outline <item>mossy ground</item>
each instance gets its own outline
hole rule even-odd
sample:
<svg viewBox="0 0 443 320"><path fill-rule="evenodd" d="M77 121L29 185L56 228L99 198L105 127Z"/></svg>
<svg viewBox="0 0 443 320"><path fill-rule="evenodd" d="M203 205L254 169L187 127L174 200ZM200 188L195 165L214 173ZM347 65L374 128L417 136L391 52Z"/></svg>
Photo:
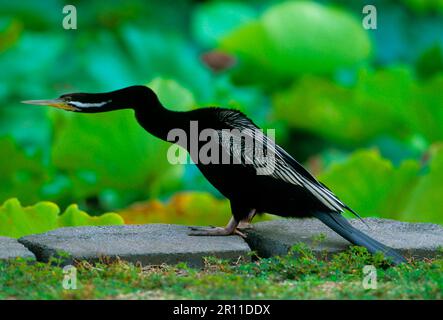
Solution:
<svg viewBox="0 0 443 320"><path fill-rule="evenodd" d="M103 262L92 265L86 262L77 263L77 290L65 290L62 285L64 277L63 269L57 266L57 260L50 263L30 263L23 261L0 262L0 299L326 299L443 299L443 260L441 256L435 259L426 261L412 261L408 264L389 268L380 256L370 256L364 248L355 247L328 260L315 258L305 246L297 246L287 256L265 259L255 259L251 262L229 262L207 257L204 269L192 269L181 263L175 266L158 266L144 267L122 262L107 263ZM365 265L374 265L377 271L377 289L365 289L362 283L364 276L363 269Z"/></svg>

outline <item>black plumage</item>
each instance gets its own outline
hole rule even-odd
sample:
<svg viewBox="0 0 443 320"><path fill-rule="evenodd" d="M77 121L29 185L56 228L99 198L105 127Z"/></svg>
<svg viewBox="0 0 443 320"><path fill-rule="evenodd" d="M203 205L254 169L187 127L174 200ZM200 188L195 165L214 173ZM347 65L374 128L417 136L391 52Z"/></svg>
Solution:
<svg viewBox="0 0 443 320"><path fill-rule="evenodd" d="M209 128L216 135L212 137L219 147L219 163L202 163L191 151L191 157L207 180L230 201L233 217L225 228L197 228L192 230L191 235L227 235L236 233L242 235L238 228L239 224L250 222L256 213L269 213L286 217L315 217L353 244L364 246L372 253L381 251L396 263L405 262L404 258L392 249L376 241L355 228L340 214L346 210L353 211L341 201L324 185L318 181L289 154L265 135L248 117L239 111L221 108L205 108L184 112L176 112L164 108L154 92L145 86L133 86L111 92L94 94L78 93L64 95L55 100L30 101L26 103L50 105L71 111L88 113L103 112L121 109L133 109L137 120L144 129L160 139L167 140L171 130L179 128L186 133L187 140L184 146L190 151L190 145L197 145L197 151L201 149L207 141L201 141L191 134L191 124L198 124L198 134ZM220 163L222 159L231 159L231 163Z"/></svg>

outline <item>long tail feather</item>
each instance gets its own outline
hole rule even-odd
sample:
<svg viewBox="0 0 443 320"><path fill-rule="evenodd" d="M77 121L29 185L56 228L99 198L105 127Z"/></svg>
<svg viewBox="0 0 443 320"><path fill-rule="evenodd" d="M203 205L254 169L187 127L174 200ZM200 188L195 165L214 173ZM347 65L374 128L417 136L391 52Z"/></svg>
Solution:
<svg viewBox="0 0 443 320"><path fill-rule="evenodd" d="M384 245L360 231L352 226L340 213L328 212L317 212L313 215L320 220L330 228L336 232L341 236L350 242L355 245L360 246L366 247L369 252L373 254L377 252L382 252L386 257L391 258L393 263L398 264L403 263L408 261L393 249Z"/></svg>

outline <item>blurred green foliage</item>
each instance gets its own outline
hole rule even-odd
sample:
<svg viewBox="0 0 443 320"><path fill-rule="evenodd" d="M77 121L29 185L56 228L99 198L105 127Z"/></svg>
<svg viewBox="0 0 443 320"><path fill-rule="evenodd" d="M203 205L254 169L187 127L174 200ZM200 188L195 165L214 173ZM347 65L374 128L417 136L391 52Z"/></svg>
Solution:
<svg viewBox="0 0 443 320"><path fill-rule="evenodd" d="M178 192L165 203L156 199L149 201L136 203L118 212L127 224L164 223L174 223L192 225L224 225L229 219L231 215L229 199L217 199L209 193L203 192ZM272 215L258 215L254 220L256 222L272 219Z"/></svg>
<svg viewBox="0 0 443 320"><path fill-rule="evenodd" d="M171 166L166 159L168 144L151 137L138 126L130 110L95 115L73 114L41 107L20 105L19 100L52 98L64 93L108 91L135 84L146 84L155 90L166 107L176 110L186 110L213 105L241 109L262 127L276 129L278 143L306 165L346 202L363 216L379 216L405 220L443 223L441 191L443 123L443 16L442 1L376 0L378 29L366 31L362 26L362 3L355 1L281 1L267 0L198 2L189 0L178 0L172 5L163 1L121 0L102 2L72 1L78 12L78 30L63 30L62 25L64 3L60 0L38 2L27 0L16 2L0 0L0 202L17 197L25 206L49 200L64 208L75 202L93 215L108 211L126 212L124 220L144 222L155 221L206 224L205 211L211 221L226 220L227 203L217 199L220 195L193 166ZM189 208L177 215L174 193L178 191L188 191ZM130 219L132 203L164 203L160 211L146 205ZM73 224L92 220L65 213L63 220ZM223 68L216 70L203 55L209 51L215 54L215 63ZM224 68L221 53L235 60L234 66ZM78 209L69 206L68 213ZM16 228L9 224L3 228Z"/></svg>
<svg viewBox="0 0 443 320"><path fill-rule="evenodd" d="M114 213L108 213L104 214L99 217L91 217L85 212L78 209L77 205L72 205L67 208L65 212L59 215L60 209L56 204L49 202L39 202L33 206L23 207L17 199L13 198L6 201L0 208L0 236L7 236L17 238L26 235L45 232L56 228L72 226L99 225L114 225L123 224L123 218Z"/></svg>
<svg viewBox="0 0 443 320"><path fill-rule="evenodd" d="M274 99L275 116L287 121L293 126L338 142L356 145L372 140L382 135L389 135L398 139L407 139L414 135L418 135L430 142L441 141L443 137L443 100L439 91L443 86L443 74L438 75L424 83L417 83L410 69L406 67L395 67L378 71L361 70L354 84L347 86L329 81L321 77L306 76L286 91L277 92Z"/></svg>
<svg viewBox="0 0 443 320"><path fill-rule="evenodd" d="M441 197L443 190L443 147L441 143L432 147L429 152L427 161L409 159L405 160L398 166L394 166L391 161L382 157L377 150L358 150L343 162L332 163L318 178L327 185L344 201L363 216L374 216L414 222L431 222L443 224L443 206L441 206Z"/></svg>
<svg viewBox="0 0 443 320"><path fill-rule="evenodd" d="M333 72L339 68L351 67L364 61L370 54L371 46L368 36L360 25L359 21L344 11L333 8L329 8L312 2L286 2L271 7L263 13L260 19L246 23L220 39L220 47L230 52L237 54L248 67L255 69L262 75L261 80L265 82L269 81L268 73L275 77L291 79L300 74L309 73L328 73ZM249 81L254 80L248 76ZM348 49L352 46L352 50Z"/></svg>

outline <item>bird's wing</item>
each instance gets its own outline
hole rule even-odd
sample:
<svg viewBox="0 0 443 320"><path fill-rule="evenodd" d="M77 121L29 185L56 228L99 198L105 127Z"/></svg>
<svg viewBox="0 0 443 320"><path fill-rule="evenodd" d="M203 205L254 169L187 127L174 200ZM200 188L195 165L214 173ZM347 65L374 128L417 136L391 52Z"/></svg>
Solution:
<svg viewBox="0 0 443 320"><path fill-rule="evenodd" d="M252 166L256 171L256 175L265 175L270 176L278 180L305 188L318 199L327 207L334 211L342 212L347 209L353 212L348 206L343 203L324 185L318 181L299 163L281 147L268 137L251 121L247 117L240 113L226 110L227 114L223 114L222 118L226 124L232 130L219 130L219 141L225 151L232 156L234 163L240 163L246 166Z"/></svg>

